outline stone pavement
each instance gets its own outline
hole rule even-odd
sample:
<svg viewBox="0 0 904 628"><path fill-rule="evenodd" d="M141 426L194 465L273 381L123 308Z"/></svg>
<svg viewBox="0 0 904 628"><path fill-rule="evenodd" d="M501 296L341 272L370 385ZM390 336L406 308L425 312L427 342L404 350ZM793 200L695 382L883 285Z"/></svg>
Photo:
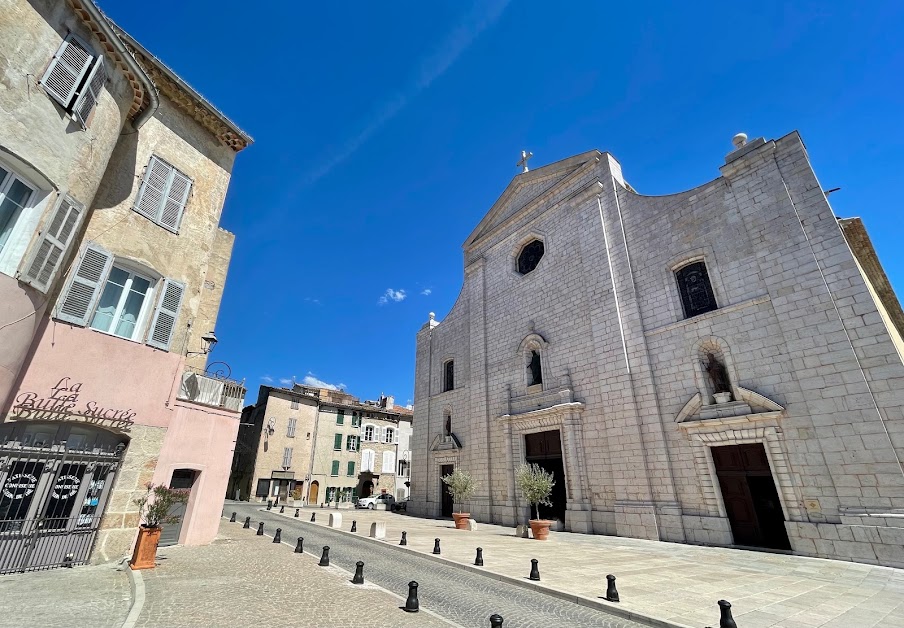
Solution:
<svg viewBox="0 0 904 628"><path fill-rule="evenodd" d="M605 574L616 574L622 608L679 624L695 627L718 625L717 599L727 599L732 603L735 620L743 628L904 628L904 570L863 564L736 549L695 546L607 536L553 533L546 542L515 538L511 528L480 524L474 532L456 531L451 521L424 519L380 511L343 510L343 530L349 531L352 520L357 520L358 536L367 536L371 521L386 522L387 542L397 544L402 530L407 530L410 550L430 554L436 537L441 538L442 558L472 566L477 545L483 548L485 570L511 577L528 576L531 558L538 558L543 586L597 600L605 593ZM304 508L300 520L308 522L312 511L318 514L317 526L327 525L329 509ZM235 504L227 501L225 510L231 512ZM294 508L286 508L285 518L294 514Z"/></svg>
<svg viewBox="0 0 904 628"><path fill-rule="evenodd" d="M106 564L0 576L0 626L23 628L119 628L127 616L131 603L130 584L126 565Z"/></svg>

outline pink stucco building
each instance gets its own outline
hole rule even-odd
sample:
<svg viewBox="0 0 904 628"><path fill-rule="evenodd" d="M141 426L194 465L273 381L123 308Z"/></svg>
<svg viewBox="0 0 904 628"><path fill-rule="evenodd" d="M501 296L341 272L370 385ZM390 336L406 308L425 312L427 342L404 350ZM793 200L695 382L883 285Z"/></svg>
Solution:
<svg viewBox="0 0 904 628"><path fill-rule="evenodd" d="M11 17L0 24L0 56L8 75L27 77L0 90L0 573L118 558L130 552L140 518L134 501L150 482L191 490L181 524L165 527L161 543L203 544L214 539L225 493L245 388L221 370L206 367L235 236L218 226L236 154L251 143L251 138L156 58L104 16L91 0L14 0Z"/></svg>

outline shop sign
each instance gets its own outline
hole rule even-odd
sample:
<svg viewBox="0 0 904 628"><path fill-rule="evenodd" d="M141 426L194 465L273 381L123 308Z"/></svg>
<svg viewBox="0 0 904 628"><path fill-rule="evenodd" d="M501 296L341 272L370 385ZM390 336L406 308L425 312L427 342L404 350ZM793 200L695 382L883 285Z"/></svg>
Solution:
<svg viewBox="0 0 904 628"><path fill-rule="evenodd" d="M72 475L64 475L59 477L52 493L53 498L58 499L67 499L78 492L81 480L78 476Z"/></svg>
<svg viewBox="0 0 904 628"><path fill-rule="evenodd" d="M19 473L9 477L4 486L3 491L3 495L10 499L22 499L32 494L35 490L38 480L37 476L26 473Z"/></svg>
<svg viewBox="0 0 904 628"><path fill-rule="evenodd" d="M11 409L10 419L16 420L77 421L125 431L129 430L137 413L130 408L124 409L107 407L94 400L81 401L82 382L73 382L70 377L63 377L50 391L49 395L41 397L37 392L22 392L18 394Z"/></svg>

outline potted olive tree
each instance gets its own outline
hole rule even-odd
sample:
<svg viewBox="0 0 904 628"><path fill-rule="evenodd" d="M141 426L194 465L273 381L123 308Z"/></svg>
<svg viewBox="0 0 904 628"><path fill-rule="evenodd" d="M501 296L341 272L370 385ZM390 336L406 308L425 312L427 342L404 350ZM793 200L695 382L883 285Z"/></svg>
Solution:
<svg viewBox="0 0 904 628"><path fill-rule="evenodd" d="M540 519L539 508L540 503L551 507L552 503L549 498L555 482L553 473L544 471L538 464L521 464L516 473L516 482L524 498L533 508L537 518L528 520L535 540L545 540L548 536L551 521Z"/></svg>
<svg viewBox="0 0 904 628"><path fill-rule="evenodd" d="M153 568L155 564L155 557L163 524L177 524L181 519L181 515L174 515L169 513L174 505L187 502L189 495L189 490L172 489L162 485L154 485L149 482L146 486L146 493L141 497L133 501L139 508L139 514L142 521L140 525L132 559L129 564L132 570Z"/></svg>
<svg viewBox="0 0 904 628"><path fill-rule="evenodd" d="M467 501L472 497L476 490L476 484L468 473L456 467L451 474L442 477L442 481L446 484L448 491L452 497L453 502L458 508L458 512L453 514L456 529L463 530L468 528L468 521L470 518L470 513L461 513L461 503Z"/></svg>

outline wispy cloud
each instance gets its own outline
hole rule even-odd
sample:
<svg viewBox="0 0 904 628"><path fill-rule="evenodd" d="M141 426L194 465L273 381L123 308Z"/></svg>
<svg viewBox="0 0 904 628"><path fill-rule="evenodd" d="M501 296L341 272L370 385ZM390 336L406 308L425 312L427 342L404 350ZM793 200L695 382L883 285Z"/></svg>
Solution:
<svg viewBox="0 0 904 628"><path fill-rule="evenodd" d="M279 379L279 383L284 386L288 386L293 385L295 381L294 377L292 378L281 378Z"/></svg>
<svg viewBox="0 0 904 628"><path fill-rule="evenodd" d="M305 296L304 301L318 306L322 305L321 301L319 299L310 297L306 297Z"/></svg>
<svg viewBox="0 0 904 628"><path fill-rule="evenodd" d="M407 296L405 289L395 290L388 288L382 296L378 300L378 305L385 305L390 301L399 302L403 301Z"/></svg>
<svg viewBox="0 0 904 628"><path fill-rule="evenodd" d="M432 295L432 289L428 288L426 288L419 293L424 296L429 296L431 293Z"/></svg>
<svg viewBox="0 0 904 628"><path fill-rule="evenodd" d="M330 390L343 390L347 387L344 383L333 384L326 382L317 378L313 373L309 372L302 381L303 384L307 386L322 388Z"/></svg>
<svg viewBox="0 0 904 628"><path fill-rule="evenodd" d="M501 15L511 0L495 0L491 2L476 1L470 10L455 27L445 37L431 54L424 58L408 85L382 102L377 108L366 125L354 136L321 163L302 177L302 184L309 185L319 180L352 155L377 131L400 112L412 100L446 72L482 32L491 26Z"/></svg>
<svg viewBox="0 0 904 628"><path fill-rule="evenodd" d="M266 384L271 384L274 382L274 378L269 375L264 375L260 377L260 380Z"/></svg>

